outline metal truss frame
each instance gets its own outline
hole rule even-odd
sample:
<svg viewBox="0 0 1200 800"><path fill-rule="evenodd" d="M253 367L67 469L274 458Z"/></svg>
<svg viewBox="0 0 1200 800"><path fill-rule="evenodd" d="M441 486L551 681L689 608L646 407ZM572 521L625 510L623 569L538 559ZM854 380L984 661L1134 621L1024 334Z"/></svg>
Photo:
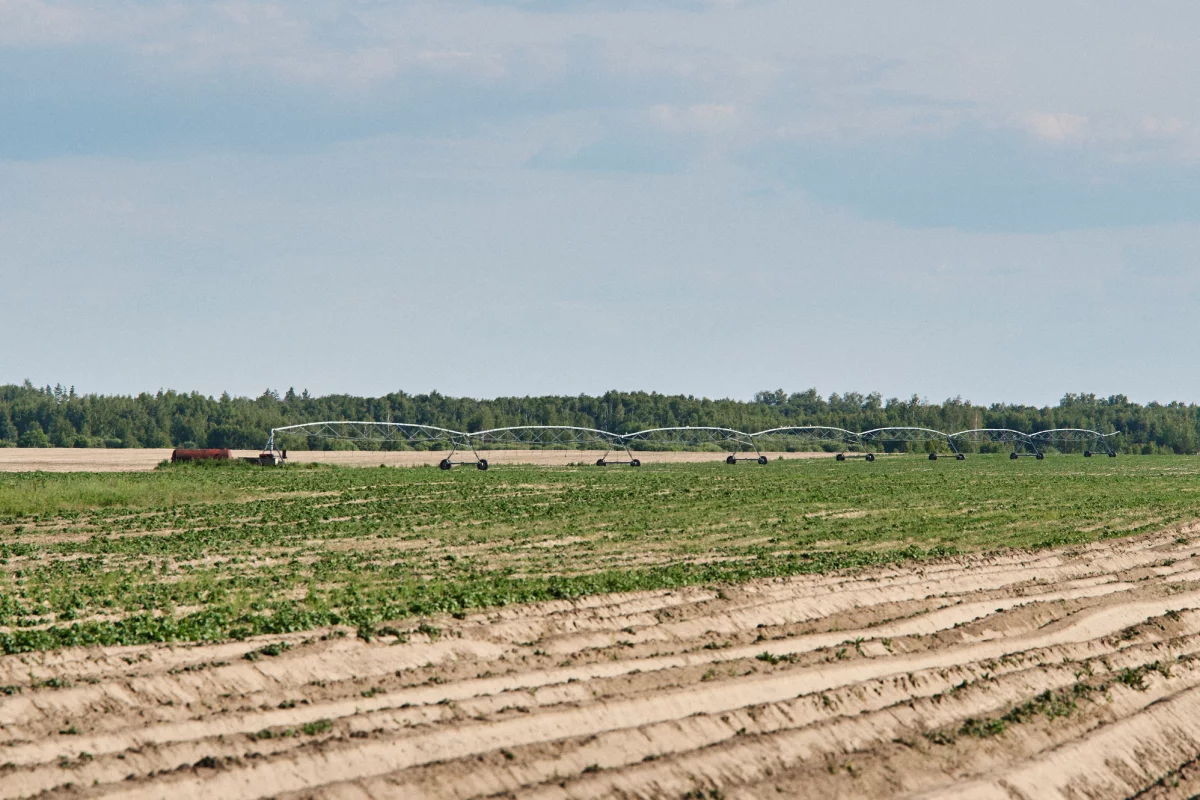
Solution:
<svg viewBox="0 0 1200 800"><path fill-rule="evenodd" d="M836 427L828 426L784 426L758 432L750 435L757 442L792 437L817 442L834 442L842 445L835 459L842 462L848 458L862 458L868 461L874 461L875 453L864 451L862 434ZM857 446L860 451L852 453L848 450L852 446Z"/></svg>
<svg viewBox="0 0 1200 800"><path fill-rule="evenodd" d="M634 450L713 446L729 452L725 462L754 461L764 466L768 461L759 444L792 437L819 442L837 442L843 447L836 457L838 461L860 457L873 462L876 455L866 447L879 443L945 442L956 461L967 457L957 443L991 442L1012 444L1011 459L1027 456L1044 459L1044 445L1063 443L1092 443L1084 451L1084 457L1102 453L1114 458L1117 454L1110 441L1118 432L1104 434L1090 429L1062 428L1029 433L1003 428L972 429L951 433L915 426L884 427L858 432L830 426L784 426L751 433L729 428L706 426L684 426L656 428L622 434L580 426L532 425L507 427L468 432L420 424L361 421L322 421L273 428L262 455L273 463L285 463L287 436L369 443L382 450L430 445L448 446L448 452L438 465L445 470L456 464L475 464L478 469L486 471L489 462L478 451L494 447L542 449L579 449L590 447L605 452L596 465L623 464L641 466ZM474 460L455 460L455 456L469 451ZM614 450L623 453L625 458L609 459ZM937 461L939 452L931 451L928 459ZM857 447L859 452L849 453L849 447Z"/></svg>
<svg viewBox="0 0 1200 800"><path fill-rule="evenodd" d="M953 435L937 430L920 427L906 426L902 427L888 427L873 429L859 434L863 442L913 442L944 441L950 449L953 456L956 460L965 460L966 456L956 446ZM936 461L939 457L937 451L931 451L928 456L929 460Z"/></svg>
<svg viewBox="0 0 1200 800"><path fill-rule="evenodd" d="M964 441L975 442L1008 443L1012 445L1012 450L1009 455L1010 459L1015 460L1021 457L1033 457L1039 460L1044 459L1044 453L1038 449L1037 444L1030 435L1013 429L993 428L985 429L972 429L955 433L950 436Z"/></svg>
<svg viewBox="0 0 1200 800"><path fill-rule="evenodd" d="M1088 429L1066 428L1059 428L1036 432L1030 435L1031 439L1041 442L1066 443L1091 443L1091 447L1085 446L1083 456L1090 457L1095 453L1101 453L1114 458L1118 455L1108 439L1117 435L1117 432L1104 434Z"/></svg>
<svg viewBox="0 0 1200 800"><path fill-rule="evenodd" d="M420 424L364 421L323 421L288 426L272 429L264 453L269 453L282 461L286 460L286 451L277 440L277 435L356 442L365 442L377 445L380 450L396 449L391 445L400 445L406 448L416 445L435 443L439 445L449 444L449 452L438 464L443 469L449 469L455 464L474 463L481 471L488 468L487 461L479 456L469 435L461 431ZM467 449L475 456L474 461L455 461L457 452Z"/></svg>
<svg viewBox="0 0 1200 800"><path fill-rule="evenodd" d="M462 444L466 434L451 429L419 424L365 421L323 421L279 427L271 430L266 450L271 451L276 449L278 435L290 435L321 439L339 440L355 442L366 441L382 445L391 444L409 445L429 442Z"/></svg>
<svg viewBox="0 0 1200 800"><path fill-rule="evenodd" d="M628 464L635 467L640 465L640 461L630 451L627 440L621 435L597 429L573 426L513 426L465 434L469 440L477 443L481 446L507 446L519 449L527 448L556 449L577 449L591 447L605 452L596 462L597 467L611 464ZM624 451L625 460L607 458L615 450Z"/></svg>
<svg viewBox="0 0 1200 800"><path fill-rule="evenodd" d="M668 446L702 447L708 445L715 445L724 450L732 450L725 460L729 464L735 464L739 461L754 461L762 465L767 464L767 457L760 452L753 435L734 429L705 426L681 426L650 429L621 435L627 447L631 443ZM749 448L754 450L754 456L743 455Z"/></svg>

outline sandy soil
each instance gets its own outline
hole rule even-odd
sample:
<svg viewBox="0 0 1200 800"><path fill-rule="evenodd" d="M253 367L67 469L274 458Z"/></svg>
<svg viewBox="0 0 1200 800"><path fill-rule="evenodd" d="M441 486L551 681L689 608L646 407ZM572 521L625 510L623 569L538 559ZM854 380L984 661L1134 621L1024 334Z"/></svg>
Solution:
<svg viewBox="0 0 1200 800"><path fill-rule="evenodd" d="M28 471L77 472L151 471L162 460L171 458L171 449L138 449L0 448L0 472ZM289 451L288 460L292 463L323 463L356 466L435 466L447 453L433 452ZM601 451L559 450L488 450L479 453L492 464L537 464L544 465L593 464L605 453ZM643 463L723 461L726 453L692 452L654 452L635 455ZM768 453L769 459L831 457L836 454L820 452ZM253 457L258 455L258 451L234 451L235 456ZM464 459L460 452L454 459ZM616 458L617 454L609 454L609 459Z"/></svg>
<svg viewBox="0 0 1200 800"><path fill-rule="evenodd" d="M44 471L59 472L74 472L78 471L99 472L144 471L153 469L162 460L171 458L171 449L85 449L51 448L0 448L0 472Z"/></svg>
<svg viewBox="0 0 1200 800"><path fill-rule="evenodd" d="M1066 551L954 560L854 576L817 576L725 587L639 593L502 609L461 619L407 620L369 643L338 629L210 646L154 646L62 651L0 658L0 799L34 796L156 798L432 798L787 797L1062 798L1191 797L1200 789L1200 557L1199 530L1179 530ZM279 641L292 645L272 656L252 652Z"/></svg>

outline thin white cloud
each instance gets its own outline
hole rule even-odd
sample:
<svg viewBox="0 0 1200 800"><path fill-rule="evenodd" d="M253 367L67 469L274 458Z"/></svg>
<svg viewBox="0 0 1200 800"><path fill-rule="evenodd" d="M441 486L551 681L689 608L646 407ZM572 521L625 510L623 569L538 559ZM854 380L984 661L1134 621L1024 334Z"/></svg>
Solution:
<svg viewBox="0 0 1200 800"><path fill-rule="evenodd" d="M46 0L0 0L0 48L16 48L23 49L91 43L129 43L162 29L186 14L184 8L177 3L146 5L129 2L50 2Z"/></svg>
<svg viewBox="0 0 1200 800"><path fill-rule="evenodd" d="M737 106L729 103L702 103L683 106L660 104L650 108L650 118L657 127L665 131L715 133L725 132L738 125L740 120Z"/></svg>
<svg viewBox="0 0 1200 800"><path fill-rule="evenodd" d="M1145 117L1142 122L1142 130L1148 134L1171 137L1178 136L1186 132L1190 125L1177 117Z"/></svg>
<svg viewBox="0 0 1200 800"><path fill-rule="evenodd" d="M101 42L147 60L152 75L245 73L340 94L349 91L368 96L402 78L420 85L432 75L506 88L530 98L551 90L580 107L613 108L613 95L634 84L643 89L625 108L654 106L664 130L738 130L738 141L777 138L817 138L842 141L946 134L963 125L1023 128L1042 141L1105 147L1123 138L1094 129L1098 86L1122 92L1125 74L1143 69L1126 50L1114 50L1089 81L1077 80L1078 43L1064 38L1058 47L1034 47L1018 35L1021 9L995 13L982 36L980 13L966 5L938 11L939 26L928 26L930 9L901 11L887 3L870 4L856 13L813 4L778 2L718 2L677 5L580 3L550 10L546 4L438 3L366 4L349 0L226 0L217 3L0 0L0 46L27 48ZM1168 105L1118 121L1129 133L1124 138L1173 136L1180 121L1200 114L1200 94L1180 92L1181 108ZM1183 75L1191 57L1176 45L1177 31L1162 30L1161 54ZM1072 108L1072 112L1011 107L1021 96L1045 109ZM1106 7L1100 17L1110 18L1121 13Z"/></svg>
<svg viewBox="0 0 1200 800"><path fill-rule="evenodd" d="M1090 120L1085 116L1063 112L1037 112L1027 114L1024 120L1028 128L1037 138L1052 142L1065 142L1071 140L1079 140L1087 134Z"/></svg>

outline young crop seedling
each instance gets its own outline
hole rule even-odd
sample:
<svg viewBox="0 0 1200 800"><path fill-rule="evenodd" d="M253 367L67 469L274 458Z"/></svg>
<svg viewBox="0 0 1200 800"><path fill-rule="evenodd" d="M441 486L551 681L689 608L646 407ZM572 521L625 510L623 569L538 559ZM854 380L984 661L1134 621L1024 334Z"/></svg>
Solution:
<svg viewBox="0 0 1200 800"><path fill-rule="evenodd" d="M907 564L969 552L1078 544L1170 526L1193 518L1200 464L1163 455L1105 461L1101 470L1066 458L1011 464L1003 455L981 455L932 473L925 459L887 459L885 465L815 459L787 460L751 471L714 464L647 465L636 470L550 467L504 467L488 471L356 468L201 468L107 475L3 473L0 481L0 654L57 648L239 640L326 628L319 641L355 630L362 639L447 636L431 618L520 603L566 600L603 593L737 585L749 580ZM840 660L869 652L863 640L851 640L830 655ZM248 660L277 657L285 648L283 640L251 650ZM671 620L671 609L658 609L659 622Z"/></svg>

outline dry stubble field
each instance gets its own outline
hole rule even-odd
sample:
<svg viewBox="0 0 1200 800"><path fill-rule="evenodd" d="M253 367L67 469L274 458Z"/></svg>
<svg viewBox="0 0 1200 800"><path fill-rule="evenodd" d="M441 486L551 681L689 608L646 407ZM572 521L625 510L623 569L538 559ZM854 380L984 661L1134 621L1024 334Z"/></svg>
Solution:
<svg viewBox="0 0 1200 800"><path fill-rule="evenodd" d="M933 797L1024 798L1192 797L1200 783L1200 528L1193 528L1200 466L1185 458L1084 459L1061 456L1038 462L979 457L963 462L791 462L767 466L664 465L627 469L524 468L461 470L178 468L139 476L9 476L0 482L0 798L46 796L193 797Z"/></svg>

